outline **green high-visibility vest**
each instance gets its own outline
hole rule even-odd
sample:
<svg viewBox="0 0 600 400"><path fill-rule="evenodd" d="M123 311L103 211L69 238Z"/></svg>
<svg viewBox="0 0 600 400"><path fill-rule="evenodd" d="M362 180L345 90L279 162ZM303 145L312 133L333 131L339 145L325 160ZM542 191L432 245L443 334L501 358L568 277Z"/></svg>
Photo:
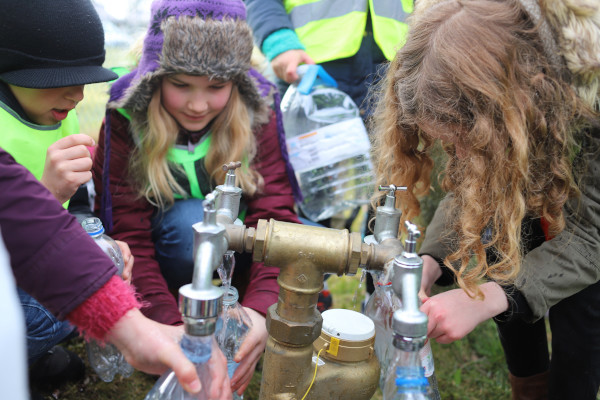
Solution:
<svg viewBox="0 0 600 400"><path fill-rule="evenodd" d="M284 5L300 41L306 48L307 53L317 64L328 61L352 56L358 51L364 34L368 12L371 15L374 39L388 60L392 60L398 50L405 42L408 29L406 22L407 17L413 10L413 0L284 0Z"/></svg>
<svg viewBox="0 0 600 400"><path fill-rule="evenodd" d="M70 112L65 120L50 126L34 124L23 119L14 111L1 101L0 104L0 126L2 126L2 133L0 136L0 147L13 156L17 162L25 167L40 181L43 174L45 164L47 149L58 140L63 138L69 135L79 133L79 124L75 109ZM66 208L68 205L68 201L62 205Z"/></svg>
<svg viewBox="0 0 600 400"><path fill-rule="evenodd" d="M188 146L176 145L168 150L167 159L170 163L181 166L185 175L182 175L178 169L170 168L178 184L188 193L191 198L201 199L205 199L205 193L212 191L209 175L204 166L204 160L210 148L212 134L209 132L203 140L193 145L191 150ZM239 219L244 220L246 213L246 205L242 199L240 206L240 210ZM131 121L131 117L125 109L117 109L117 111ZM185 198L178 193L174 193L174 198L178 200Z"/></svg>
<svg viewBox="0 0 600 400"><path fill-rule="evenodd" d="M205 182L208 174L203 171L204 158L208 153L211 141L211 133L209 132L205 138L193 146L190 150L188 146L176 145L168 150L167 159L170 163L180 165L185 173L183 177L176 169L171 169L177 182L187 191L190 197L200 199L204 199L204 194L208 189L209 182ZM130 121L131 117L127 110L121 108L116 110ZM179 193L174 193L175 199L181 199L183 198ZM201 187L202 182L206 187Z"/></svg>

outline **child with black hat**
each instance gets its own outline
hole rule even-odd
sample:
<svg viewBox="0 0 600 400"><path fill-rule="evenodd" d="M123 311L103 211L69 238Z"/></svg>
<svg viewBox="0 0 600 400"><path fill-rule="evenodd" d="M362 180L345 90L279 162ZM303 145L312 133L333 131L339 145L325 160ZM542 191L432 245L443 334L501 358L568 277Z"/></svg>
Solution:
<svg viewBox="0 0 600 400"><path fill-rule="evenodd" d="M73 109L83 98L83 84L113 80L117 75L101 66L104 61L104 35L101 23L92 5L87 1L72 0L57 2L33 1L29 2L3 1L0 25L0 124L2 131L0 146L34 174L61 203L67 202L79 186L91 178L91 156L86 146L93 146L95 141L89 136L79 133L77 117ZM59 321L26 292L19 289L19 296L25 313L28 332L28 356L33 380L58 380L83 376L83 363L75 354L55 345L70 335L75 328L66 321ZM67 24L66 15L70 16Z"/></svg>
<svg viewBox="0 0 600 400"><path fill-rule="evenodd" d="M243 191L241 210L245 210L245 226L255 226L259 218L299 223L294 210L294 195L300 193L288 160L279 108L279 94L274 86L250 66L253 43L251 31L246 22L246 8L242 0L159 0L153 2L149 29L145 37L141 58L136 69L112 84L105 123L94 160L93 172L101 218L113 237L127 240L136 259L132 282L149 305L141 311L158 322L181 325L181 315L171 291L193 280L193 224L202 220L202 198L224 181L223 163L241 160L243 165L235 172ZM238 257L232 283L239 291L241 303L254 323L235 358L240 364L232 378L232 388L241 394L246 388L266 344L267 336L265 316L268 307L277 301L279 289L277 283L278 269Z"/></svg>
<svg viewBox="0 0 600 400"><path fill-rule="evenodd" d="M105 57L103 29L99 17L90 1L64 0L57 2L4 0L2 4L3 13L0 17L0 124L2 131L0 146L25 167L65 206L80 185L91 180L92 160L88 148L96 143L90 136L80 134L77 117L73 108L83 99L84 84L110 81L118 76L102 66ZM26 292L18 289L20 300L25 313L28 332L28 354L32 380L49 381L56 385L63 379L77 378L83 375L83 364L77 355L55 345L72 334L75 328L66 321L60 321ZM129 277L133 262L128 246L124 242L119 242L127 263L125 277Z"/></svg>

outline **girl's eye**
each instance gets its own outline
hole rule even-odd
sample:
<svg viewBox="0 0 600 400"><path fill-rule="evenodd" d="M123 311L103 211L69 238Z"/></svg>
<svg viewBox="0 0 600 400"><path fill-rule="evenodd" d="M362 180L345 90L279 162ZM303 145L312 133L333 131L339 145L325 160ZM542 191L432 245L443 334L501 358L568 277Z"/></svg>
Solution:
<svg viewBox="0 0 600 400"><path fill-rule="evenodd" d="M187 86L187 84L180 82L169 80L170 84L178 88L182 88Z"/></svg>
<svg viewBox="0 0 600 400"><path fill-rule="evenodd" d="M211 89L215 90L219 90L224 88L225 86L224 84L221 84L217 85L210 85Z"/></svg>

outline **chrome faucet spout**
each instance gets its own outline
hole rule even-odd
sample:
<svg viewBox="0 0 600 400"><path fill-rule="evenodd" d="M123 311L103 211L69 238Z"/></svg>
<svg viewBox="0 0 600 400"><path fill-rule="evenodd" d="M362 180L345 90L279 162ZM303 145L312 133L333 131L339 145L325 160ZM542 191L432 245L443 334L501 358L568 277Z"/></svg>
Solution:
<svg viewBox="0 0 600 400"><path fill-rule="evenodd" d="M183 316L186 332L193 335L200 336L210 334L214 332L217 318L220 311L223 293L221 289L212 284L212 277L214 272L220 264L223 256L228 247L225 228L216 223L215 202L215 195L211 192L203 202L204 210L204 220L193 225L194 233L194 269L192 283L181 287L179 291L180 295L180 309Z"/></svg>
<svg viewBox="0 0 600 400"><path fill-rule="evenodd" d="M395 335L401 336L407 338L424 338L427 333L428 316L419 310L420 302L418 296L418 292L420 288L423 261L415 252L415 247L416 239L421 235L416 226L406 220L406 225L408 232L408 237L405 243L405 250L399 255L394 258L393 265L393 271L392 286L396 295L402 299L402 307L394 312L393 319L393 330Z"/></svg>

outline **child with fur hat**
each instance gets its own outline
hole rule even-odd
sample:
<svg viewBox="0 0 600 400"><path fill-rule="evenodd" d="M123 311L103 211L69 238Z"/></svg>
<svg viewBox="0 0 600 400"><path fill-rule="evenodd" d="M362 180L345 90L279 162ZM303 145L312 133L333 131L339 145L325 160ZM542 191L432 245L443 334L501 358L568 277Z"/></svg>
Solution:
<svg viewBox="0 0 600 400"><path fill-rule="evenodd" d="M113 72L102 67L104 60L104 34L99 17L90 0L64 0L57 2L34 0L26 2L9 0L2 2L3 10L0 20L0 149L2 196L0 211L0 225L10 257L27 326L29 362L37 361L31 371L32 379L43 378L50 383L59 385L61 378L73 378L83 373L83 364L76 355L55 345L77 328L89 337L114 343L135 367L151 373L160 373L170 367L175 369L185 388L198 393L200 385L193 366L174 342L181 333L168 326L162 326L142 316L132 288L117 275L115 265L93 242L74 217L60 205L67 202L81 184L90 180L92 161L87 147L95 144L90 136L79 134L74 108L83 98L83 88L85 84L108 81L117 77ZM120 242L129 272L133 263L127 245ZM219 384L228 380L215 369L215 394ZM70 23L63 21L68 14Z"/></svg>
<svg viewBox="0 0 600 400"><path fill-rule="evenodd" d="M251 31L245 20L246 11L242 0L159 0L152 3L150 25L144 40L141 58L135 69L115 82L111 88L108 109L94 161L93 172L97 194L97 207L112 237L128 242L136 261L133 271L133 283L148 306L141 310L151 319L176 326L183 322L172 292L193 279L193 224L202 220L202 199L224 180L223 163L241 160L243 165L236 172L243 193L241 208L246 226L255 226L259 219L271 219L299 223L294 208L294 195L298 193L295 179L287 158L279 108L279 96L274 86L250 66L253 44ZM240 364L232 378L232 388L240 393L245 390L266 344L265 315L268 307L278 300L277 269L252 262L249 257L238 257L232 283L239 291L242 305L252 319L253 326L235 358Z"/></svg>
<svg viewBox="0 0 600 400"><path fill-rule="evenodd" d="M376 114L376 147L377 169L380 182L407 185L409 193L400 196L406 220L419 214L419 198L428 192L433 164L431 153L435 142L441 141L447 157L441 187L448 193L437 209L420 250L424 263L422 284L424 303L421 309L429 315L428 336L444 344L463 338L483 321L494 317L506 357L514 399L596 399L600 382L600 123L598 109L600 74L600 6L596 1L526 0L425 0L417 2L406 43L398 52L387 73ZM457 282L461 288L426 297L436 279L438 284ZM544 318L548 310L553 339L550 360Z"/></svg>

